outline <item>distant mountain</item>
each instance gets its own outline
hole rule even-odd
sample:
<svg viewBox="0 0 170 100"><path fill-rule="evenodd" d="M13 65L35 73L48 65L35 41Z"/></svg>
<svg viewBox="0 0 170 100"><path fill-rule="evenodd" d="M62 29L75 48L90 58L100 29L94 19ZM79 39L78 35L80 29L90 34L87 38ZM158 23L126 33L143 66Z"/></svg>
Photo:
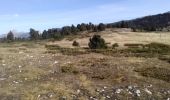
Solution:
<svg viewBox="0 0 170 100"><path fill-rule="evenodd" d="M29 38L29 36L30 38L29 33L25 32L16 32L18 33L14 33L14 36L17 38Z"/></svg>
<svg viewBox="0 0 170 100"><path fill-rule="evenodd" d="M13 32L15 38L29 38L29 36L30 38L29 33L25 32L18 32L13 30L12 32ZM7 36L7 34L2 34L1 36L0 34L0 38L3 38Z"/></svg>
<svg viewBox="0 0 170 100"><path fill-rule="evenodd" d="M112 26L115 27L119 27L130 28L142 30L153 31L159 30L163 30L164 28L168 28L170 25L170 12L166 12L166 13L154 15L144 17L131 20L126 21L122 21L114 23L112 23Z"/></svg>

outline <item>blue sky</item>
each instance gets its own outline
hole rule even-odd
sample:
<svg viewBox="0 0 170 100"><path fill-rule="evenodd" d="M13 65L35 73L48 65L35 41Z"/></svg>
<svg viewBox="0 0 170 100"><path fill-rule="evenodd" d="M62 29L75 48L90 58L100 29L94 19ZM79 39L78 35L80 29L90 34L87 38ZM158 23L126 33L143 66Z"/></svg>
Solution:
<svg viewBox="0 0 170 100"><path fill-rule="evenodd" d="M76 24L84 22L85 23L91 22L96 24L101 22L105 23L109 23L121 20L126 20L147 15L150 15L170 11L170 0L1 0L0 3L0 34L2 34L6 33L10 30L25 31L29 31L30 27L38 30L41 31L45 29L59 27L66 25Z"/></svg>

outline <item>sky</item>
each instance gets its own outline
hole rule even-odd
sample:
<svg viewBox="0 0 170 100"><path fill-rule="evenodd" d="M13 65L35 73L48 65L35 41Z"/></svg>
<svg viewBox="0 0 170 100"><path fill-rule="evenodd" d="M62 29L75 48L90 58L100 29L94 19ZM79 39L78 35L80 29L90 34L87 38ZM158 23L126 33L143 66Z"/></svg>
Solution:
<svg viewBox="0 0 170 100"><path fill-rule="evenodd" d="M95 24L101 23L110 23L122 20L126 20L133 19L139 17L167 12L170 11L170 0L0 0L0 34L4 34L10 31L11 30L13 30L21 32L28 32L30 28L33 28L40 31L51 28L59 28L63 26L74 24L75 25L81 23L87 23L91 22Z"/></svg>

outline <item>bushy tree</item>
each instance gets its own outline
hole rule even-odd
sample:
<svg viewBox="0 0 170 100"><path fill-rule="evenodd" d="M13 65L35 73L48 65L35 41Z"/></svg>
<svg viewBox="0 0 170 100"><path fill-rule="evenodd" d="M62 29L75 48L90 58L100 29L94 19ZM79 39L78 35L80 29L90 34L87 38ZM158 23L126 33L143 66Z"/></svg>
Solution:
<svg viewBox="0 0 170 100"><path fill-rule="evenodd" d="M98 32L99 31L97 26L94 26L93 32Z"/></svg>
<svg viewBox="0 0 170 100"><path fill-rule="evenodd" d="M79 47L79 43L76 41L74 41L72 45L77 47L78 45Z"/></svg>
<svg viewBox="0 0 170 100"><path fill-rule="evenodd" d="M76 28L73 24L71 27L71 33L75 35L76 35L78 31L77 26Z"/></svg>
<svg viewBox="0 0 170 100"><path fill-rule="evenodd" d="M78 24L77 27L79 30L80 31L86 31L87 29L86 24L84 23L80 24L82 25Z"/></svg>
<svg viewBox="0 0 170 100"><path fill-rule="evenodd" d="M55 33L53 38L57 40L59 40L63 39L63 34L62 36L60 32L56 32L58 33Z"/></svg>
<svg viewBox="0 0 170 100"><path fill-rule="evenodd" d="M89 45L88 43L90 49L103 49L107 48L107 46L104 39L103 38L102 39L100 35L95 35L91 38L90 39Z"/></svg>
<svg viewBox="0 0 170 100"><path fill-rule="evenodd" d="M71 35L72 34L71 29L71 27L70 26L66 26L64 27L63 27L61 31L62 35Z"/></svg>
<svg viewBox="0 0 170 100"><path fill-rule="evenodd" d="M30 38L31 40L35 40L39 39L39 35L40 36L38 31L35 30L31 28L29 34L30 34Z"/></svg>
<svg viewBox="0 0 170 100"><path fill-rule="evenodd" d="M118 47L119 47L118 43L116 43L112 45L112 49L114 49Z"/></svg>
<svg viewBox="0 0 170 100"><path fill-rule="evenodd" d="M14 39L14 35L12 31L10 31L7 35L7 40L13 41Z"/></svg>
<svg viewBox="0 0 170 100"><path fill-rule="evenodd" d="M102 23L101 22L98 26L98 30L100 31L104 31L106 29L106 25Z"/></svg>
<svg viewBox="0 0 170 100"><path fill-rule="evenodd" d="M42 34L42 39L48 39L48 33L45 29Z"/></svg>

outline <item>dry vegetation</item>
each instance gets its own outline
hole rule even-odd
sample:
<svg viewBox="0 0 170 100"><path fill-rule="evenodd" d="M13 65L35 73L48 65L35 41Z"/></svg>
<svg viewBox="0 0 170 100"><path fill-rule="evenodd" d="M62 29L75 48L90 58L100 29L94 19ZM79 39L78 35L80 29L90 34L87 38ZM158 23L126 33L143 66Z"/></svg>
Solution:
<svg viewBox="0 0 170 100"><path fill-rule="evenodd" d="M83 48L82 47L86 47L88 42L89 37L95 33L89 33L88 36L83 34L80 36L72 36L71 40L65 39L61 41L51 42L44 41L34 42L26 42L4 43L0 43L0 100L130 100L146 100L150 99L159 100L169 100L170 96L170 58L169 47L163 45L159 45L160 47L154 45L150 46L146 45L152 49L144 48L143 46L152 42L157 42L166 44L170 44L170 33L162 33L162 38L160 39L160 33L140 33L122 32L124 33L115 32L112 30L108 30L100 33L105 39L105 40L111 44L117 43L121 46L115 49L95 50L91 50ZM80 47L73 47L72 44L74 40L79 41ZM131 46L129 48L125 46ZM160 49L162 47L165 49Z"/></svg>

